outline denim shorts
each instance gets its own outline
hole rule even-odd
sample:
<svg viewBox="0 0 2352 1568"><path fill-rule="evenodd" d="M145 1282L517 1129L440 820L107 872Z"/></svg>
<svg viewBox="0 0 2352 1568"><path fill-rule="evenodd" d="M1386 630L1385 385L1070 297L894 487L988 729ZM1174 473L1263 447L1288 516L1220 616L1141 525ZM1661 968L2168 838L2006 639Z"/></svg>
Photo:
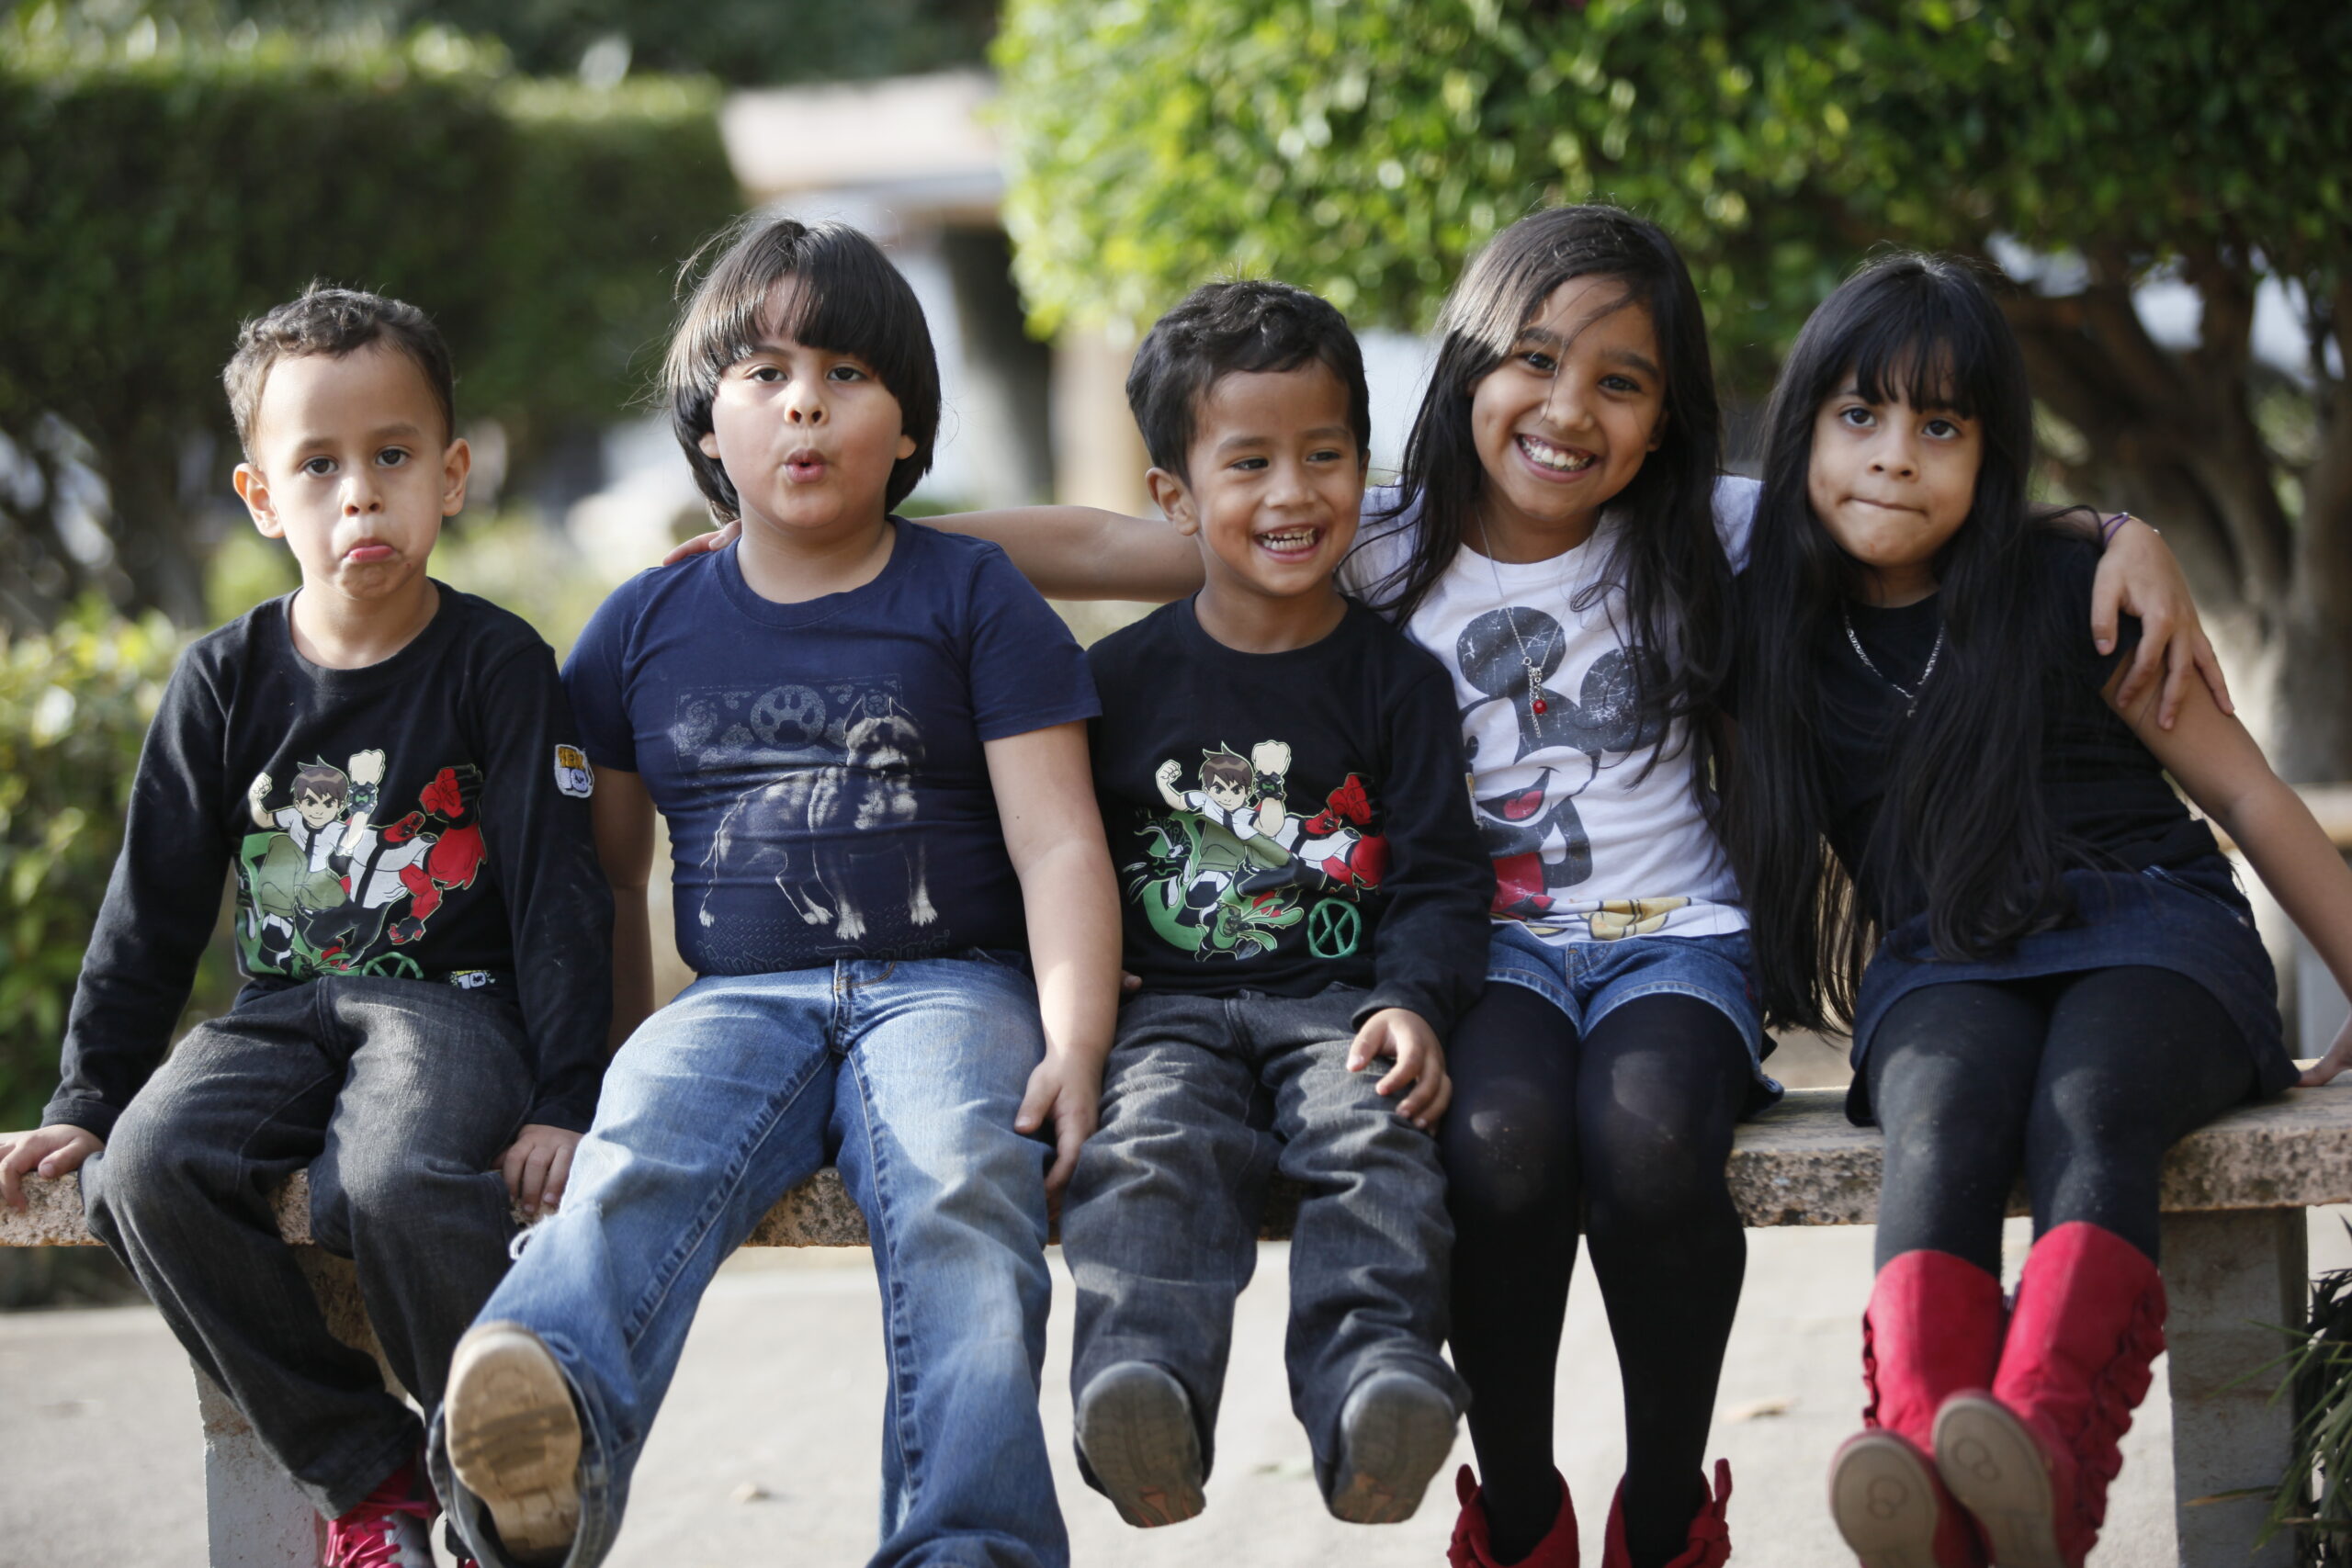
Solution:
<svg viewBox="0 0 2352 1568"><path fill-rule="evenodd" d="M1515 984L1534 991L1561 1010L1580 1037L1620 1006L1645 996L1679 993L1711 1004L1734 1023L1748 1049L1758 1086L1750 1109L1777 1100L1784 1090L1760 1067L1772 1044L1764 1033L1749 937L1745 931L1702 936L1635 936L1610 942L1546 942L1518 923L1498 921L1490 938L1487 982Z"/></svg>

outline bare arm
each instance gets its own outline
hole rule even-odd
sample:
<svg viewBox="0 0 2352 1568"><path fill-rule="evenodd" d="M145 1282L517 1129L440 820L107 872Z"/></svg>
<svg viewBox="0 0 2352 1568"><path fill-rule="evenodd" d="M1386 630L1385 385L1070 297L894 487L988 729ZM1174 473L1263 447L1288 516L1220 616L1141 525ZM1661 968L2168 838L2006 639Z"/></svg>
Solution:
<svg viewBox="0 0 2352 1568"><path fill-rule="evenodd" d="M1046 1180L1049 1193L1058 1194L1073 1169L1079 1147L1096 1125L1102 1070L1114 1028L1122 930L1114 878L1091 784L1083 724L1073 722L986 742L984 748L1009 856L1021 885L1046 1043L1046 1058L1033 1075L1014 1124L1025 1134L1052 1122L1057 1153Z"/></svg>
<svg viewBox="0 0 2352 1568"><path fill-rule="evenodd" d="M2175 727L2167 730L2155 722L2153 694L2143 697L2135 709L2116 708L2190 797L2243 849L2265 885L2305 935L2347 995L2352 995L2352 872L2299 795L2273 773L2256 744L2235 718L2220 711L2202 682L2190 682ZM2348 1023L2327 1054L2301 1080L2307 1087L2325 1082L2352 1064L2352 1023Z"/></svg>
<svg viewBox="0 0 2352 1568"><path fill-rule="evenodd" d="M615 897L613 1008L607 1051L616 1051L653 1010L653 983L647 892L654 851L654 808L639 774L599 767L591 805L593 828L599 859Z"/></svg>
<svg viewBox="0 0 2352 1568"><path fill-rule="evenodd" d="M2157 714L2160 728L2171 728L2182 707L2189 683L2201 678L2223 715L2235 711L2222 672L2177 558L2152 525L2130 517L2109 534L2102 516L2074 508L2049 520L2052 529L2104 545L2092 597L2092 630L2096 646L2104 653L2116 647L2120 614L2130 613L2142 621L2142 637L2116 699L2127 708L2135 705L2160 673L2164 688Z"/></svg>
<svg viewBox="0 0 2352 1568"><path fill-rule="evenodd" d="M1045 596L1072 600L1119 600L1165 604L1198 591L1204 577L1197 547L1167 523L1085 507L1046 505L932 516L921 521L944 531L988 539L1001 546L1023 575ZM678 545L664 558L665 565L729 544L740 532L740 524L731 524Z"/></svg>

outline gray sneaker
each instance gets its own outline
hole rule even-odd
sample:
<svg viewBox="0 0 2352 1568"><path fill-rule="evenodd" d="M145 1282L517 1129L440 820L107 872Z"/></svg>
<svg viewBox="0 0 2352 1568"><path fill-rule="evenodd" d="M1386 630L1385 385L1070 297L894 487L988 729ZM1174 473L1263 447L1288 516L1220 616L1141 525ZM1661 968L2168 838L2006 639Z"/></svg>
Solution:
<svg viewBox="0 0 2352 1568"><path fill-rule="evenodd" d="M1204 1507L1203 1463L1191 1403L1182 1385L1168 1371L1148 1362L1117 1362L1095 1376L1078 1398L1075 1419L1077 1444L1087 1466L1126 1523L1142 1529L1173 1524L1197 1516Z"/></svg>
<svg viewBox="0 0 2352 1568"><path fill-rule="evenodd" d="M1374 1372L1359 1382L1344 1403L1340 1420L1340 1457L1328 1504L1330 1514L1345 1522L1387 1525L1408 1519L1416 1511L1428 1483L1449 1455L1454 1441L1457 1415L1448 1395L1426 1380L1405 1371Z"/></svg>

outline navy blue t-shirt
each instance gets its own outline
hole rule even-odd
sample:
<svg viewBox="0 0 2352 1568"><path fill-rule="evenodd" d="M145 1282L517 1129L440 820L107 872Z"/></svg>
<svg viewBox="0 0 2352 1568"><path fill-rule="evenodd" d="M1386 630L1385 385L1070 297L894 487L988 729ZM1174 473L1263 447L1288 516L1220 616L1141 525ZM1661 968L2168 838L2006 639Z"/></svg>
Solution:
<svg viewBox="0 0 2352 1568"><path fill-rule="evenodd" d="M677 948L698 975L766 974L849 958L908 957L1026 946L1020 891L1004 847L982 743L1094 716L1099 711L1084 657L1067 629L995 545L897 520L895 547L880 574L861 588L790 605L763 600L744 582L734 547L642 573L615 592L590 620L563 672L593 763L639 774L671 836Z"/></svg>

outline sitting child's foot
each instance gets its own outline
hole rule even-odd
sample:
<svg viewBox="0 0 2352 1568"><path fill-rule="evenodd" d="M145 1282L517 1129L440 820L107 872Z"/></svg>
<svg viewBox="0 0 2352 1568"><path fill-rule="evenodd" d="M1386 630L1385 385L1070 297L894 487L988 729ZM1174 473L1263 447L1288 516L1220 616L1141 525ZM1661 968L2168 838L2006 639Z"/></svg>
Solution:
<svg viewBox="0 0 2352 1568"><path fill-rule="evenodd" d="M1348 1396L1340 1419L1340 1459L1329 1502L1330 1514L1343 1521L1364 1524L1392 1524L1408 1518L1416 1510L1428 1483L1451 1452L1458 1416L1448 1396L1426 1380L1403 1371L1384 1371L1364 1378Z"/></svg>
<svg viewBox="0 0 2352 1568"><path fill-rule="evenodd" d="M329 1522L322 1562L325 1568L435 1568L428 1525L438 1510L430 1490L422 1484L415 1466L405 1462L389 1475L356 1506Z"/></svg>
<svg viewBox="0 0 2352 1568"><path fill-rule="evenodd" d="M1163 1369L1146 1362L1120 1362L1093 1377L1079 1398L1076 1412L1076 1441L1091 1471L1126 1523L1142 1529L1171 1524L1196 1517L1204 1507L1203 1464L1191 1403L1182 1385Z"/></svg>
<svg viewBox="0 0 2352 1568"><path fill-rule="evenodd" d="M519 1558L560 1562L576 1532L579 1516L577 1472L582 1444L581 1427L568 1383L551 1353L534 1333L516 1323L478 1324L460 1339L453 1359L445 1407L447 1450L456 1477L487 1507L503 1544Z"/></svg>

